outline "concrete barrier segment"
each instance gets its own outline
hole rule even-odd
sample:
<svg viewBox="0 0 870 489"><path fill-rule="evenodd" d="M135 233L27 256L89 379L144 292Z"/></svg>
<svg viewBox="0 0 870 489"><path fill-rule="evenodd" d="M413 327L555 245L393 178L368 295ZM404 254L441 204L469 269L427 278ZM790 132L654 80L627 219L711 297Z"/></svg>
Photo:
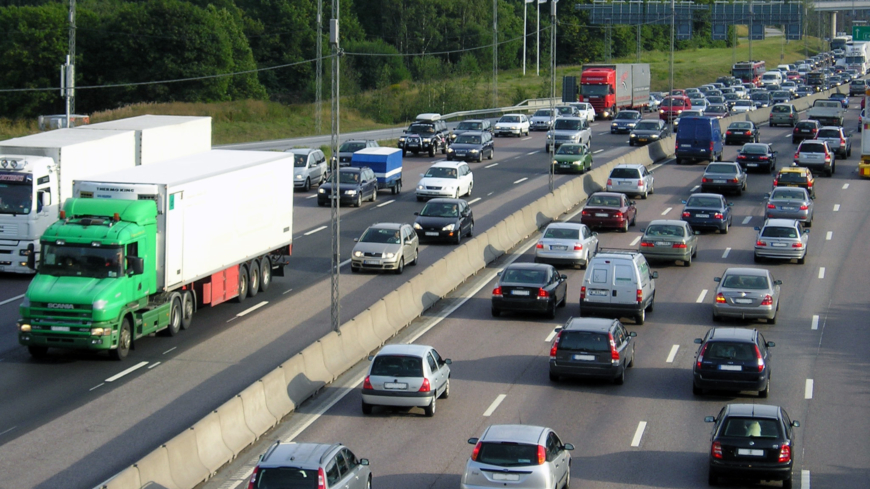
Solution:
<svg viewBox="0 0 870 489"><path fill-rule="evenodd" d="M139 471L136 466L130 466L119 473L105 484L102 487L102 489L139 489L142 485L140 480Z"/></svg>
<svg viewBox="0 0 870 489"><path fill-rule="evenodd" d="M398 293L400 301L399 303L402 317L407 319L406 324L411 322L423 312L423 305L417 301L413 291L413 288L406 282L396 289Z"/></svg>
<svg viewBox="0 0 870 489"><path fill-rule="evenodd" d="M313 382L308 378L305 368L305 362L302 354L296 354L280 366L284 377L285 387L288 397L294 405L294 409L315 393L321 384Z"/></svg>
<svg viewBox="0 0 870 489"><path fill-rule="evenodd" d="M386 295L384 299L386 307L388 320L395 331L399 331L414 318L403 316L401 304L401 299L397 291L395 290Z"/></svg>
<svg viewBox="0 0 870 489"><path fill-rule="evenodd" d="M381 342L383 344L384 343L395 335L397 331L391 324L388 319L388 315L385 302L382 298L373 304L369 309L371 313L373 327L375 334Z"/></svg>
<svg viewBox="0 0 870 489"><path fill-rule="evenodd" d="M356 321L352 320L340 326L339 329L341 333L340 337L344 351L344 354L348 361L353 365L367 357L374 348L369 349L363 346L363 336L366 334L360 331L359 325Z"/></svg>
<svg viewBox="0 0 870 489"><path fill-rule="evenodd" d="M368 309L355 316L352 320L356 325L359 336L359 340L361 345L366 352L370 352L378 348L383 345L383 343L375 332L373 327L371 311Z"/></svg>
<svg viewBox="0 0 870 489"><path fill-rule="evenodd" d="M332 376L336 378L352 366L355 362L346 356L342 340L336 332L332 331L321 337L319 341L323 348L323 359L327 369L331 372ZM396 314L397 310L388 308L391 315Z"/></svg>
<svg viewBox="0 0 870 489"><path fill-rule="evenodd" d="M211 471L200 461L196 438L193 428L189 428L165 443L172 478L177 486L185 489L194 487L209 478Z"/></svg>
<svg viewBox="0 0 870 489"><path fill-rule="evenodd" d="M305 372L309 379L314 383L318 389L324 385L333 381L335 377L327 367L325 362L324 355L323 346L321 342L317 341L303 349L301 353L305 364Z"/></svg>
<svg viewBox="0 0 870 489"><path fill-rule="evenodd" d="M415 302L420 308L422 312L431 307L441 298L442 287L437 287L435 281L437 281L438 275L432 273L431 267L412 278L408 283L411 287Z"/></svg>
<svg viewBox="0 0 870 489"><path fill-rule="evenodd" d="M260 380L263 384L266 406L269 412L279 421L285 416L290 413L295 409L295 404L290 398L286 390L287 385L285 375L282 368L280 366L265 375Z"/></svg>
<svg viewBox="0 0 870 489"><path fill-rule="evenodd" d="M499 257L504 254L504 250L501 246L501 243L495 228L490 228L485 234L487 242L487 245L484 249L484 256L487 263L490 263L494 261Z"/></svg>
<svg viewBox="0 0 870 489"><path fill-rule="evenodd" d="M229 449L223 439L221 428L219 415L215 412L211 412L191 427L196 437L196 448L201 462L208 470L210 474L215 474L219 468L232 460L235 456L232 450Z"/></svg>
<svg viewBox="0 0 870 489"><path fill-rule="evenodd" d="M165 446L160 446L138 461L134 466L138 468L139 476L141 487L147 487L150 489L189 489L178 486L172 478L168 452Z"/></svg>
<svg viewBox="0 0 870 489"><path fill-rule="evenodd" d="M486 266L485 249L488 244L488 235L484 233L475 236L470 242L475 244L476 248L469 247L469 259L475 267L476 271L479 271Z"/></svg>
<svg viewBox="0 0 870 489"><path fill-rule="evenodd" d="M265 394L265 390L262 382L258 380L242 391L239 396L242 400L245 421L249 428L258 438L271 428L277 424L278 419L270 413L266 404Z"/></svg>
<svg viewBox="0 0 870 489"><path fill-rule="evenodd" d="M239 396L234 396L215 411L219 418L220 427L222 438L227 448L232 451L234 457L238 456L241 451L256 440L257 436L246 424L242 400Z"/></svg>

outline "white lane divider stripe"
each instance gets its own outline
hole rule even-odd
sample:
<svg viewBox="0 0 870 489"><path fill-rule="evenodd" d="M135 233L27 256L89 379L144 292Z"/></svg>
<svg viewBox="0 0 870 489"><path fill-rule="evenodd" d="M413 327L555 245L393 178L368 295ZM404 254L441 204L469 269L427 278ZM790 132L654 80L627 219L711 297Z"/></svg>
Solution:
<svg viewBox="0 0 870 489"><path fill-rule="evenodd" d="M603 149L598 149L600 150L593 151L592 155L593 154L598 154L604 151Z"/></svg>
<svg viewBox="0 0 870 489"><path fill-rule="evenodd" d="M731 248L729 247L727 247L724 252L722 256L723 259L728 257L729 253L730 255Z"/></svg>
<svg viewBox="0 0 870 489"><path fill-rule="evenodd" d="M698 297L696 301L696 303L702 303L704 300L708 291L708 289L703 289Z"/></svg>
<svg viewBox="0 0 870 489"><path fill-rule="evenodd" d="M679 349L679 345L675 344L676 345L673 345L668 356L666 360L666 363L673 363L674 360L677 353Z"/></svg>
<svg viewBox="0 0 870 489"><path fill-rule="evenodd" d="M394 199L392 200L390 200L377 205L376 207L378 208L383 207L390 204L394 203L396 200Z"/></svg>
<svg viewBox="0 0 870 489"><path fill-rule="evenodd" d="M825 275L825 267L820 267L819 269L818 278L820 279L824 279Z"/></svg>
<svg viewBox="0 0 870 489"><path fill-rule="evenodd" d="M850 184L849 183L845 183L842 187L843 190L848 189Z"/></svg>
<svg viewBox="0 0 870 489"><path fill-rule="evenodd" d="M101 383L89 389L89 391L92 391L96 389L105 385L105 383Z"/></svg>
<svg viewBox="0 0 870 489"><path fill-rule="evenodd" d="M791 134L787 134L783 137L787 138L791 138L792 136Z"/></svg>
<svg viewBox="0 0 870 489"><path fill-rule="evenodd" d="M828 241L832 240L832 235L833 235L832 231L828 231L826 234L826 240Z"/></svg>
<svg viewBox="0 0 870 489"><path fill-rule="evenodd" d="M126 375L130 374L136 370L148 365L150 362L143 361L109 378L105 379L105 382L112 382L121 378Z"/></svg>
<svg viewBox="0 0 870 489"><path fill-rule="evenodd" d="M551 342L556 335L557 333L554 328L554 330L551 330L551 331L545 339L544 341L548 343Z"/></svg>
<svg viewBox="0 0 870 489"><path fill-rule="evenodd" d="M148 367L149 370L154 368L161 364L163 362L156 362Z"/></svg>
<svg viewBox="0 0 870 489"><path fill-rule="evenodd" d="M801 489L810 489L810 471L808 470L801 470Z"/></svg>
<svg viewBox="0 0 870 489"><path fill-rule="evenodd" d="M523 177L525 178L522 178L513 182L513 184L518 184L524 181L528 180L528 177Z"/></svg>
<svg viewBox="0 0 870 489"><path fill-rule="evenodd" d="M833 208L833 212L838 212L840 210L840 206L839 204L835 204Z"/></svg>
<svg viewBox="0 0 870 489"><path fill-rule="evenodd" d="M176 347L174 347L162 353L164 354L164 355L169 353L175 350L176 349L178 348Z"/></svg>
<svg viewBox="0 0 870 489"><path fill-rule="evenodd" d="M8 429L2 432L0 432L0 436L4 435L12 431L18 427L16 426L13 427Z"/></svg>
<svg viewBox="0 0 870 489"><path fill-rule="evenodd" d="M20 295L16 296L6 300L0 302L0 306L4 305L11 302L15 301L24 297L24 293Z"/></svg>
<svg viewBox="0 0 870 489"><path fill-rule="evenodd" d="M534 151L527 153L527 155L534 155L538 153L538 151Z"/></svg>
<svg viewBox="0 0 870 489"><path fill-rule="evenodd" d="M669 207L665 209L661 214L663 216L667 214L674 208L671 207Z"/></svg>
<svg viewBox="0 0 870 489"><path fill-rule="evenodd" d="M488 417L492 415L492 414L506 397L505 393L497 396L497 397L489 407L483 414L484 417Z"/></svg>
<svg viewBox="0 0 870 489"><path fill-rule="evenodd" d="M643 434L647 425L647 421L640 421L631 443L631 447L639 447L640 445Z"/></svg>
<svg viewBox="0 0 870 489"><path fill-rule="evenodd" d="M303 233L304 236L308 236L323 230L327 228L328 227L324 225L314 229L305 233Z"/></svg>
<svg viewBox="0 0 870 489"><path fill-rule="evenodd" d="M752 218L752 216L746 216L742 222L744 225L750 222Z"/></svg>
<svg viewBox="0 0 870 489"><path fill-rule="evenodd" d="M818 315L813 315L812 318L811 326L811 330L817 330L819 325L819 319L820 319Z"/></svg>
<svg viewBox="0 0 870 489"><path fill-rule="evenodd" d="M473 204L481 200L482 198L480 197L478 197L468 202L469 206L471 204Z"/></svg>
<svg viewBox="0 0 870 489"><path fill-rule="evenodd" d="M309 196L304 199L307 200L314 198L317 198L317 194L316 194Z"/></svg>
<svg viewBox="0 0 870 489"><path fill-rule="evenodd" d="M484 167L486 169L494 167L499 165L499 163L494 163L489 165L488 165Z"/></svg>
<svg viewBox="0 0 870 489"><path fill-rule="evenodd" d="M814 383L813 379L808 379L806 380L805 391L805 399L809 400L813 398L813 391Z"/></svg>
<svg viewBox="0 0 870 489"><path fill-rule="evenodd" d="M522 138L521 141L525 141L530 140L533 138L530 136L528 137Z"/></svg>
<svg viewBox="0 0 870 489"><path fill-rule="evenodd" d="M694 192L700 188L700 185L697 185L693 187L690 190L690 192Z"/></svg>
<svg viewBox="0 0 870 489"><path fill-rule="evenodd" d="M237 314L238 318L246 315L268 304L268 301L262 301L262 302L243 311Z"/></svg>
<svg viewBox="0 0 870 489"><path fill-rule="evenodd" d="M630 246L635 246L640 241L641 237L642 236L637 236L630 244Z"/></svg>

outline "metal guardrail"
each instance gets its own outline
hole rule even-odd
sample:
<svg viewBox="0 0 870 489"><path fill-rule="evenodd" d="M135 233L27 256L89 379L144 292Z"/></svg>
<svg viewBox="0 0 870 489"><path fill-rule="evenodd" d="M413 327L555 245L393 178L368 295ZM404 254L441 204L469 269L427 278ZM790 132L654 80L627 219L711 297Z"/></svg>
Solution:
<svg viewBox="0 0 870 489"><path fill-rule="evenodd" d="M532 111L541 108L548 108L554 102L557 104L561 103L561 98L550 98L528 99L513 106L497 108L481 109L466 111L460 111L441 115L442 119L450 121L472 117L489 117L510 112L519 112Z"/></svg>

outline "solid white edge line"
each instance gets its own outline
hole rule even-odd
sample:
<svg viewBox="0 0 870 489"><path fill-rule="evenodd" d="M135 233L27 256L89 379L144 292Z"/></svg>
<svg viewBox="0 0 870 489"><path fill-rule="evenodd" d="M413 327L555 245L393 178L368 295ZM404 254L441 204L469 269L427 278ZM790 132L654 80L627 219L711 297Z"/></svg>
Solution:
<svg viewBox="0 0 870 489"><path fill-rule="evenodd" d="M488 165L484 167L486 169L494 167L499 165L499 163L494 163L489 165Z"/></svg>
<svg viewBox="0 0 870 489"><path fill-rule="evenodd" d="M109 378L105 379L105 382L112 382L119 379L128 374L149 364L147 361L143 361Z"/></svg>
<svg viewBox="0 0 870 489"><path fill-rule="evenodd" d="M732 248L731 247L727 247L724 251L723 255L722 256L723 259L728 257Z"/></svg>
<svg viewBox="0 0 870 489"><path fill-rule="evenodd" d="M661 214L663 216L667 214L674 208L671 207L669 207L665 209Z"/></svg>
<svg viewBox="0 0 870 489"><path fill-rule="evenodd" d="M315 233L323 230L327 228L328 227L324 225L314 229L305 233L303 233L303 236L308 236Z"/></svg>
<svg viewBox="0 0 870 489"><path fill-rule="evenodd" d="M0 436L4 435L12 431L18 427L16 426L13 427L8 429L2 432L0 432Z"/></svg>
<svg viewBox="0 0 870 489"><path fill-rule="evenodd" d="M0 302L0 306L4 305L11 302L15 301L24 297L24 293L20 295L16 296L6 300Z"/></svg>
<svg viewBox="0 0 870 489"><path fill-rule="evenodd" d="M708 289L703 289L696 300L696 303L702 303L704 300L708 291Z"/></svg>
<svg viewBox="0 0 870 489"><path fill-rule="evenodd" d="M352 261L351 259L347 259L339 263L339 268L344 266L348 264Z"/></svg>
<svg viewBox="0 0 870 489"><path fill-rule="evenodd" d="M820 267L819 269L818 278L820 279L824 279L825 275L825 267Z"/></svg>
<svg viewBox="0 0 870 489"><path fill-rule="evenodd" d="M641 237L642 236L637 236L630 244L630 246L634 246L640 241Z"/></svg>
<svg viewBox="0 0 870 489"><path fill-rule="evenodd" d="M805 391L805 400L809 400L813 398L813 391L814 383L813 379L808 379L806 380Z"/></svg>
<svg viewBox="0 0 870 489"><path fill-rule="evenodd" d="M631 447L639 447L644 432L647 425L647 421L640 421L631 443Z"/></svg>
<svg viewBox="0 0 870 489"><path fill-rule="evenodd" d="M801 470L801 489L810 489L810 471L808 470Z"/></svg>
<svg viewBox="0 0 870 489"><path fill-rule="evenodd" d="M838 212L840 209L840 204L835 204L833 208L833 212Z"/></svg>
<svg viewBox="0 0 870 489"><path fill-rule="evenodd" d="M524 181L528 180L528 177L524 177L520 179L513 182L513 184L518 184Z"/></svg>
<svg viewBox="0 0 870 489"><path fill-rule="evenodd" d="M831 239L832 241L832 235L833 235L832 231L828 231L826 234L826 240L830 241Z"/></svg>
<svg viewBox="0 0 870 489"><path fill-rule="evenodd" d="M546 337L544 341L547 343L548 343L553 340L557 333L555 330L555 328L552 330L551 330L547 337Z"/></svg>
<svg viewBox="0 0 870 489"><path fill-rule="evenodd" d="M493 413L506 397L506 394L499 394L496 398L488 408L483 414L484 417L490 417Z"/></svg>
<svg viewBox="0 0 870 489"><path fill-rule="evenodd" d="M679 344L674 344L676 345L673 345L668 356L666 360L666 363L673 363L674 360L677 353L679 349Z"/></svg>
<svg viewBox="0 0 870 489"><path fill-rule="evenodd" d="M812 318L811 326L811 330L818 330L819 320L820 319L818 315L813 315Z"/></svg>
<svg viewBox="0 0 870 489"><path fill-rule="evenodd" d="M104 385L105 385L105 383L101 383L89 389L89 391L92 391Z"/></svg>
<svg viewBox="0 0 870 489"><path fill-rule="evenodd" d="M263 301L258 304L251 307L237 314L237 317L241 317L246 315L268 304L268 301Z"/></svg>
<svg viewBox="0 0 870 489"><path fill-rule="evenodd" d="M473 204L483 199L480 197L478 197L468 202L469 205Z"/></svg>
<svg viewBox="0 0 870 489"><path fill-rule="evenodd" d="M148 367L149 370L154 368L161 364L163 362L159 362L159 361L153 364Z"/></svg>
<svg viewBox="0 0 870 489"><path fill-rule="evenodd" d="M746 216L742 222L744 225L750 222L752 218L752 216Z"/></svg>
<svg viewBox="0 0 870 489"><path fill-rule="evenodd" d="M164 355L169 353L176 349L177 349L177 347L173 347L168 350L162 353L164 354Z"/></svg>
<svg viewBox="0 0 870 489"><path fill-rule="evenodd" d="M604 151L603 149L598 149L600 150L593 151L592 155L593 154L598 154Z"/></svg>
<svg viewBox="0 0 870 489"><path fill-rule="evenodd" d="M397 200L394 199L392 200L390 200L377 205L376 207L379 208L393 203Z"/></svg>
<svg viewBox="0 0 870 489"><path fill-rule="evenodd" d="M286 295L288 293L293 291L292 287L291 289L288 289L282 293L282 295Z"/></svg>

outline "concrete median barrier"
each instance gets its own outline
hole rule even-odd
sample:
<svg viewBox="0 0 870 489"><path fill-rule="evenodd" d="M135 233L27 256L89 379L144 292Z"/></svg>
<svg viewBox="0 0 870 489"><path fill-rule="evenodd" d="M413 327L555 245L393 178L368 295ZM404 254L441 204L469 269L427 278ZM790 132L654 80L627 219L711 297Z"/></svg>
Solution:
<svg viewBox="0 0 870 489"><path fill-rule="evenodd" d="M511 237L508 231L508 225L507 221L501 221L495 226L495 230L498 235L499 241L502 245L505 252L509 251L514 245L514 241L512 241Z"/></svg>
<svg viewBox="0 0 870 489"><path fill-rule="evenodd" d="M211 472L200 460L197 445L196 436L192 427L168 441L165 445L172 478L176 485L181 488L193 487L207 479Z"/></svg>
<svg viewBox="0 0 870 489"><path fill-rule="evenodd" d="M265 391L262 381L257 381L246 388L238 396L242 399L243 410L245 417L245 421L251 431L255 433L258 438L269 429L277 424L277 418L270 413L266 404Z"/></svg>
<svg viewBox="0 0 870 489"><path fill-rule="evenodd" d="M287 385L285 375L282 368L279 366L260 379L263 385L264 390L266 407L271 414L278 420L280 420L295 409L295 405L288 395L286 387Z"/></svg>
<svg viewBox="0 0 870 489"><path fill-rule="evenodd" d="M388 310L387 312L385 301L381 299L373 304L369 309L372 319L372 323L374 331L379 340L384 343L395 335L397 330L390 325Z"/></svg>
<svg viewBox="0 0 870 489"><path fill-rule="evenodd" d="M216 412L212 412L192 426L196 439L196 448L199 458L202 463L208 470L210 474L216 473L219 468L231 461L234 457L234 453L227 446L223 439L221 429L219 416Z"/></svg>
<svg viewBox="0 0 870 489"><path fill-rule="evenodd" d="M363 346L361 337L363 336L359 329L359 323L352 320L345 323L338 328L341 333L340 337L343 349L343 354L348 362L352 365L367 357L374 348L370 349Z"/></svg>
<svg viewBox="0 0 870 489"><path fill-rule="evenodd" d="M411 319L402 312L401 299L398 292L395 290L386 295L384 298L385 303L390 324L395 331L401 330Z"/></svg>
<svg viewBox="0 0 870 489"><path fill-rule="evenodd" d="M375 333L372 321L372 316L370 310L367 309L356 316L351 320L358 332L358 339L362 347L366 352L370 352L380 347L383 343Z"/></svg>
<svg viewBox="0 0 870 489"><path fill-rule="evenodd" d="M338 377L343 372L350 368L355 362L345 355L344 346L341 338L336 332L332 331L324 336L319 340L323 348L323 355L324 363L326 367L334 377Z"/></svg>
<svg viewBox="0 0 870 489"><path fill-rule="evenodd" d="M168 452L165 446L160 446L137 462L134 466L138 468L140 483L142 487L146 487L150 489L187 489L177 485L172 478Z"/></svg>
<svg viewBox="0 0 870 489"><path fill-rule="evenodd" d="M412 291L416 302L420 307L424 311L436 303L442 297L436 292L433 282L439 277L435 274L431 273L431 269L428 269L413 278L408 282Z"/></svg>
<svg viewBox="0 0 870 489"><path fill-rule="evenodd" d="M316 392L318 384L313 382L308 378L308 374L305 369L305 362L302 354L296 354L287 361L281 364L281 369L284 375L287 395L294 405L294 409Z"/></svg>
<svg viewBox="0 0 870 489"><path fill-rule="evenodd" d="M142 485L140 480L139 471L136 466L131 466L117 474L112 479L102 486L102 489L139 489Z"/></svg>
<svg viewBox="0 0 870 489"><path fill-rule="evenodd" d="M488 236L484 233L476 236L469 242L475 245L469 247L469 259L475 268L475 272L478 272L486 266L485 249L488 244Z"/></svg>
<svg viewBox="0 0 870 489"><path fill-rule="evenodd" d="M235 457L246 447L255 441L257 436L248 426L245 420L243 405L241 398L237 395L218 408L215 412L219 417L220 428L223 440L228 449L230 449Z"/></svg>
<svg viewBox="0 0 870 489"><path fill-rule="evenodd" d="M406 282L395 290L399 293L400 303L403 318L409 318L406 322L406 324L421 314L423 310L422 304L418 302L417 298L414 293L412 287Z"/></svg>
<svg viewBox="0 0 870 489"><path fill-rule="evenodd" d="M305 366L305 371L309 379L315 384L318 390L324 385L333 381L334 377L330 370L326 366L324 359L323 344L318 340L302 350L301 354L304 360Z"/></svg>

